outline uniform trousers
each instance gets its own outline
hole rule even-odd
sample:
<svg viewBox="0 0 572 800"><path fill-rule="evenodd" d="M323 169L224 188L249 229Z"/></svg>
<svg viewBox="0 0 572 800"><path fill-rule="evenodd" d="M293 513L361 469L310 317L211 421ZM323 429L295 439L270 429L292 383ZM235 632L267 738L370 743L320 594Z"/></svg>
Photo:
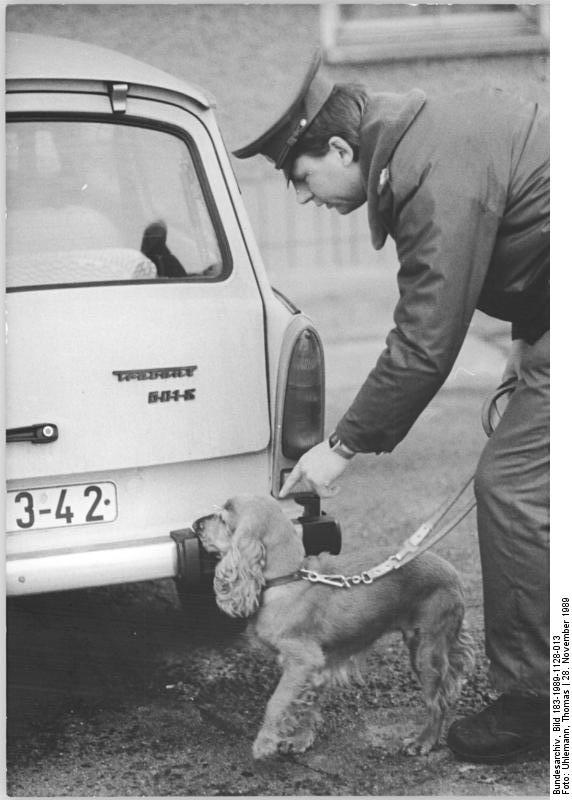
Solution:
<svg viewBox="0 0 572 800"><path fill-rule="evenodd" d="M533 345L524 344L518 382L500 422L488 442L479 461L475 479L479 543L482 567L486 652L490 662L490 676L493 686L500 692L549 695L549 391L550 374L549 353L550 335L548 331Z"/></svg>

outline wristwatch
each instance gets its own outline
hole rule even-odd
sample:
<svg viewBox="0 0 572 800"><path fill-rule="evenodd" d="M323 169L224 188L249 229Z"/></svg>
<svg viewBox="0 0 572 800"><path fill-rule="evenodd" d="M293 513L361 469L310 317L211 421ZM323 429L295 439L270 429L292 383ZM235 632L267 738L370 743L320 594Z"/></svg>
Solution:
<svg viewBox="0 0 572 800"><path fill-rule="evenodd" d="M348 460L354 457L356 453L353 451L346 445L342 442L335 431L328 437L328 442L331 450L335 452L344 458Z"/></svg>

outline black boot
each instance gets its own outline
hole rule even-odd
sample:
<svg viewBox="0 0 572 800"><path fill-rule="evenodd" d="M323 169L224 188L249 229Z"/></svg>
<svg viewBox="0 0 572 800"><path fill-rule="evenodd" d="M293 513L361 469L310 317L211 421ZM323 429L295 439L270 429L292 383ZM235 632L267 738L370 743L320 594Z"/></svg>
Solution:
<svg viewBox="0 0 572 800"><path fill-rule="evenodd" d="M456 721L451 725L447 737L447 744L458 758L472 762L499 763L509 761L521 754L535 750L541 750L549 745L549 698L536 695L503 694L489 706L480 712Z"/></svg>

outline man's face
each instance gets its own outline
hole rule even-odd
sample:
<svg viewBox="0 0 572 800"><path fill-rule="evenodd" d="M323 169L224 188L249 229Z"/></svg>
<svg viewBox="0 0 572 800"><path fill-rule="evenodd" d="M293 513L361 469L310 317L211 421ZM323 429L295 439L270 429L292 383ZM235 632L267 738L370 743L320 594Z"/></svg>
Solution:
<svg viewBox="0 0 572 800"><path fill-rule="evenodd" d="M363 204L366 199L366 192L362 180L358 162L354 161L352 148L341 137L331 137L328 152L322 156L302 155L297 158L290 173L290 179L295 189L297 202L304 204L312 201L319 207L324 205L329 209L334 209L344 216Z"/></svg>

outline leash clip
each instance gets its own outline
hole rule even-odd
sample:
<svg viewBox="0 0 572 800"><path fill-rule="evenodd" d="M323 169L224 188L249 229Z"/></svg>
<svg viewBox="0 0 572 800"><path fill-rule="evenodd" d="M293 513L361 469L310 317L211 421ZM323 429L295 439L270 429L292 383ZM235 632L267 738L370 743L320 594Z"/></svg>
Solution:
<svg viewBox="0 0 572 800"><path fill-rule="evenodd" d="M312 570L303 569L299 571L303 573L302 579L307 580L313 583L321 583L341 588L349 587L350 584L347 578L342 575L324 575Z"/></svg>
<svg viewBox="0 0 572 800"><path fill-rule="evenodd" d="M351 588L352 585L369 584L373 582L373 578L366 570L360 574L347 577L340 574L328 575L322 574L312 570L301 569L302 579L307 580L313 583L321 583L339 588Z"/></svg>

